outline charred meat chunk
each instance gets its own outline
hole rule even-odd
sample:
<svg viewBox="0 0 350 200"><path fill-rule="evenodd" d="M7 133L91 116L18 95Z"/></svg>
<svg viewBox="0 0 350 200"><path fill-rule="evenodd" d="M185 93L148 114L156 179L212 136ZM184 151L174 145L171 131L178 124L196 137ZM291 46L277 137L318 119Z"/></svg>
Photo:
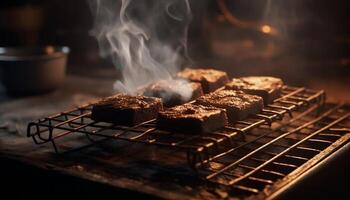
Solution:
<svg viewBox="0 0 350 200"><path fill-rule="evenodd" d="M256 114L262 110L264 106L263 104L263 100L260 96L250 95L245 93L241 91L227 90L220 90L215 92L205 95L201 97L196 100L195 104L208 106L212 106L225 109L228 117L229 121L232 122L243 119L252 114Z"/></svg>
<svg viewBox="0 0 350 200"><path fill-rule="evenodd" d="M93 120L97 121L113 123L128 126L132 126L153 119L157 117L159 111L163 110L161 99L153 97L137 96L132 96L122 93L109 97L105 98L98 102L93 105L91 117Z"/></svg>
<svg viewBox="0 0 350 200"><path fill-rule="evenodd" d="M192 82L188 82L185 80L162 80L155 82L140 90L140 92L142 95L161 98L163 102L164 106L169 107L182 104L195 99L203 95L201 84Z"/></svg>
<svg viewBox="0 0 350 200"><path fill-rule="evenodd" d="M241 90L248 94L256 95L260 96L264 99L264 103L266 104L271 103L280 96L282 90L283 82L281 79L273 77L263 76L252 76L248 77L236 78L230 82L226 84L225 89L237 90Z"/></svg>
<svg viewBox="0 0 350 200"><path fill-rule="evenodd" d="M158 116L157 125L158 128L164 130L179 132L195 134L205 133L213 131L224 127L227 123L227 118L226 113L224 109L219 109L214 107L198 105L188 104L176 106L165 111L160 112Z"/></svg>
<svg viewBox="0 0 350 200"><path fill-rule="evenodd" d="M229 79L226 73L226 72L221 71L212 69L193 69L187 68L177 74L178 77L181 78L189 80L189 81L201 83L204 93L208 93L214 91L219 88L223 86L230 81L229 80Z"/></svg>

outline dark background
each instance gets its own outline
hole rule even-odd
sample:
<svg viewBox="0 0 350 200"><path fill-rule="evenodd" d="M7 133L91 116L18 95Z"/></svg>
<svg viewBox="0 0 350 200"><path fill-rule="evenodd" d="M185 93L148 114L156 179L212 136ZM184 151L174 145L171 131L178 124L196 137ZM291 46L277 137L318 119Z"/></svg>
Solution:
<svg viewBox="0 0 350 200"><path fill-rule="evenodd" d="M288 84L306 86L317 89L325 89L329 100L350 100L350 25L349 0L318 0L271 0L272 9L266 17L266 8L267 0L227 0L227 6L234 15L241 20L262 23L266 20L274 24L280 31L280 35L268 35L255 30L233 26L224 19L215 0L190 0L193 13L193 18L189 31L189 54L193 61L188 63L189 65L218 68L227 71L231 76L254 75L273 75L282 77ZM29 1L19 0L1 0L0 5L0 46L32 46L52 44L69 46L71 50L69 57L68 74L82 76L95 76L115 79L118 74L111 62L99 57L97 41L88 34L92 27L93 21L89 7L86 0L33 0ZM82 197L88 197L92 194L100 193L109 194L122 192L96 184L83 182L79 179L63 177L59 175L41 171L26 165L7 160L0 160L2 168L0 177L4 178L3 183L7 183L7 187L1 188L9 189L9 193L15 196L39 196L46 199L45 191L63 197L67 197L69 192L81 192L81 188L88 188ZM349 173L339 169L339 176L330 175L328 181L321 180L324 190L330 197L344 188L347 184ZM314 187L313 183L308 186L308 190L320 190L320 187ZM133 197L139 197L137 193L124 192ZM333 185L337 181L337 186L328 188L329 184ZM44 189L37 193L38 186ZM41 184L35 186L35 180ZM24 193L16 193L19 189ZM322 192L316 198L322 197ZM343 177L338 181L336 177ZM59 193L63 190L68 193ZM332 168L337 170L337 166Z"/></svg>
<svg viewBox="0 0 350 200"><path fill-rule="evenodd" d="M279 0L270 1L271 5L267 8L268 0L244 0L226 1L229 9L236 17L244 21L263 22L274 23L280 32L278 36L264 34L258 31L233 26L224 20L215 0L190 0L193 13L193 19L189 31L189 52L193 62L189 65L208 66L226 70L233 76L261 74L282 76L294 84L305 85L309 84L308 78L332 78L336 79L349 77L350 61L349 47L350 43L349 18L349 1L345 0L326 1L294 0L283 1ZM0 46L35 45L53 44L58 45L66 45L72 48L69 63L69 72L83 71L79 68L97 70L103 67L111 68L112 64L107 60L101 59L98 54L98 47L94 38L89 35L93 22L89 7L86 0L52 0L48 1L40 0L13 0L0 2Z"/></svg>

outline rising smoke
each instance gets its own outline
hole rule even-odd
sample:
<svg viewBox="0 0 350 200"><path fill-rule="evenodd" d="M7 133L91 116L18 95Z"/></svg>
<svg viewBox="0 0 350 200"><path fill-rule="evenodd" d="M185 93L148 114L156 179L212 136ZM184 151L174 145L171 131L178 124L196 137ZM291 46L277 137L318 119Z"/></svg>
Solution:
<svg viewBox="0 0 350 200"><path fill-rule="evenodd" d="M121 92L126 92L130 94L135 94L139 87L143 86L158 80L171 80L173 74L177 72L186 55L187 29L191 19L191 10L188 0L90 0L91 9L95 18L93 30L91 32L97 39L99 46L101 57L111 57L115 65L122 75L122 80L115 81L114 89Z"/></svg>

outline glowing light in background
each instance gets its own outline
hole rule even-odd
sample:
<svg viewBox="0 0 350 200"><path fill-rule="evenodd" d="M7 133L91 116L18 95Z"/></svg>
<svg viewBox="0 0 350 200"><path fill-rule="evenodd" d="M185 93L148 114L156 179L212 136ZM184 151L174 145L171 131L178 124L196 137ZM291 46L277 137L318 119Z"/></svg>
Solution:
<svg viewBox="0 0 350 200"><path fill-rule="evenodd" d="M262 26L261 27L261 31L266 34L272 33L271 32L271 27L268 25L264 25Z"/></svg>

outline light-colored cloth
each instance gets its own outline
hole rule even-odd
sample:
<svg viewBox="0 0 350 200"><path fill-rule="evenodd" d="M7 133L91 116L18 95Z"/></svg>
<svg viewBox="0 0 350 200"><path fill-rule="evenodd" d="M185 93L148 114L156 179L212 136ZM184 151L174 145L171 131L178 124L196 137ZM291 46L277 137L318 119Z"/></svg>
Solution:
<svg viewBox="0 0 350 200"><path fill-rule="evenodd" d="M16 134L25 135L26 133L27 124L32 121L67 110L80 105L95 101L99 97L111 95L113 92L112 88L114 80L110 80L86 78L74 76L68 76L63 86L59 89L53 92L43 95L18 98L11 98L9 97L0 99L0 129L6 130L8 132Z"/></svg>

